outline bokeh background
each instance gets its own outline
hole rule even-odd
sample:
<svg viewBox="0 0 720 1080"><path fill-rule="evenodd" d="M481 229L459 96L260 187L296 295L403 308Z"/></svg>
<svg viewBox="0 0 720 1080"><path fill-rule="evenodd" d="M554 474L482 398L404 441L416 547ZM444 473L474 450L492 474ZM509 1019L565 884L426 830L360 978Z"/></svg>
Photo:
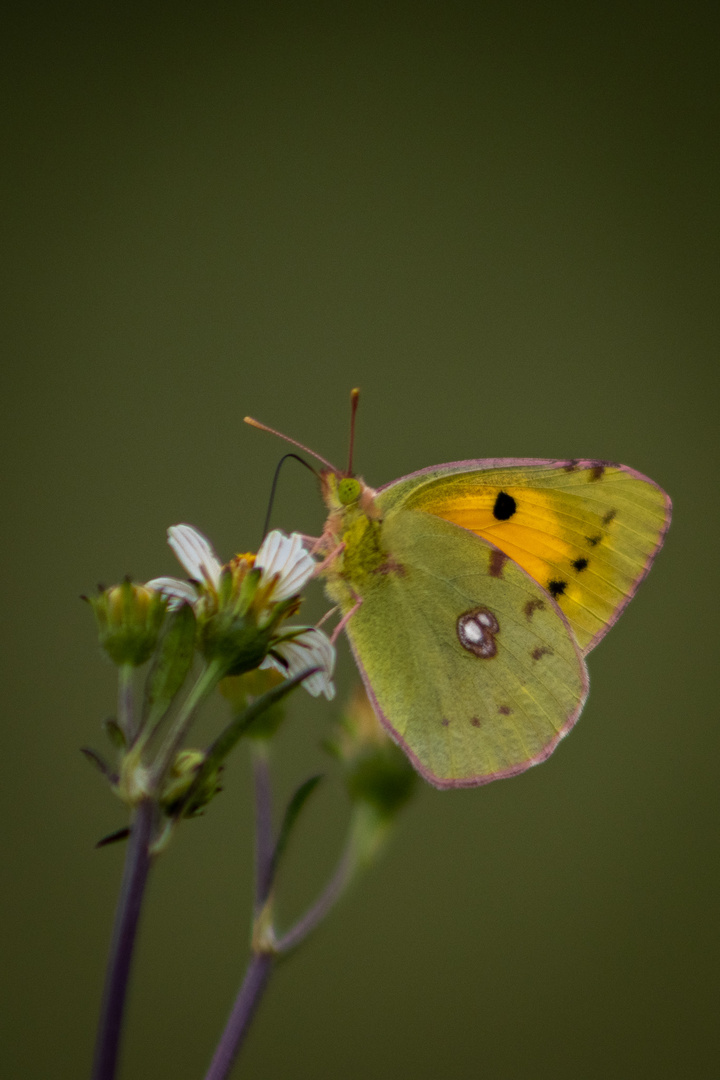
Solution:
<svg viewBox="0 0 720 1080"><path fill-rule="evenodd" d="M673 495L676 516L665 547L636 600L590 660L592 694L580 724L549 762L519 778L471 791L440 793L422 785L387 853L316 938L275 976L236 1074L264 1078L703 1078L717 1076L718 710L717 702L718 112L716 9L711 3L274 3L40 5L16 9L3 28L2 455L3 565L2 1074L16 1078L87 1076L122 850L93 850L97 838L123 824L123 813L77 750L101 742L100 721L114 710L115 673L98 651L90 612L77 598L97 583L176 572L164 529L181 520L202 528L223 555L257 546L280 443L241 424L249 412L341 462L346 452L349 388L363 388L356 464L375 486L428 464L480 456L589 456L623 461L653 477ZM122 1074L126 1080L201 1078L239 980L247 949L251 831L248 764L242 748L227 769L226 790L203 819L187 824L153 876L139 947ZM300 911L323 881L341 844L346 807L341 786L331 778L307 814L281 883L284 918ZM278 800L325 760L319 746L336 712L300 693L275 751ZM273 524L317 533L323 516L312 478L290 462L280 486ZM354 679L345 649L338 674L342 700ZM206 738L224 718L219 705L202 720Z"/></svg>

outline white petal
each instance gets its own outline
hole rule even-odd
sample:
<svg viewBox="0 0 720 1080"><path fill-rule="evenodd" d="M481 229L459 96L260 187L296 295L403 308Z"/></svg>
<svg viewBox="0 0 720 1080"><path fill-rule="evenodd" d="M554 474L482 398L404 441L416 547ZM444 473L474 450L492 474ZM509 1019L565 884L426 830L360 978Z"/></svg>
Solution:
<svg viewBox="0 0 720 1080"><path fill-rule="evenodd" d="M176 556L191 578L209 585L214 589L218 588L222 566L207 539L190 525L180 524L168 528L168 541Z"/></svg>
<svg viewBox="0 0 720 1080"><path fill-rule="evenodd" d="M272 530L264 540L256 556L255 565L263 571L263 577L265 581L277 575L278 579L272 594L272 602L279 602L299 594L313 574L316 566L315 562L304 548L303 538L295 532L289 538L279 530Z"/></svg>
<svg viewBox="0 0 720 1080"><path fill-rule="evenodd" d="M190 583L170 577L159 577L146 583L146 587L162 593L169 598L168 609L173 610L178 608L182 602L195 603L197 599L197 591Z"/></svg>
<svg viewBox="0 0 720 1080"><path fill-rule="evenodd" d="M329 701L335 696L335 688L331 678L335 661L335 649L329 639L322 631L312 627L307 627L294 639L277 643L273 648L287 663L286 667L269 655L260 667L274 666L290 679L310 667L322 668L306 679L302 684L313 697L323 693Z"/></svg>

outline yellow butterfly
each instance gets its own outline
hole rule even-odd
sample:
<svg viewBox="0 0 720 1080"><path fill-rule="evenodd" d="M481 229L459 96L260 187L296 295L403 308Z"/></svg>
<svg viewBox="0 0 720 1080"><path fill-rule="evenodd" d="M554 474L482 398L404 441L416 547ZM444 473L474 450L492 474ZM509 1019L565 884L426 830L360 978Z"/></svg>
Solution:
<svg viewBox="0 0 720 1080"><path fill-rule="evenodd" d="M671 500L655 482L625 466L593 460L485 459L462 461L423 469L374 490L352 475L352 436L350 465L343 473L322 458L321 485L329 516L317 550L324 555L325 591L342 612L342 622L369 696L382 723L425 778L439 788L472 786L515 775L548 757L577 720L588 693L588 677L584 658L616 621L648 571L670 525ZM353 418L358 399L353 391Z"/></svg>

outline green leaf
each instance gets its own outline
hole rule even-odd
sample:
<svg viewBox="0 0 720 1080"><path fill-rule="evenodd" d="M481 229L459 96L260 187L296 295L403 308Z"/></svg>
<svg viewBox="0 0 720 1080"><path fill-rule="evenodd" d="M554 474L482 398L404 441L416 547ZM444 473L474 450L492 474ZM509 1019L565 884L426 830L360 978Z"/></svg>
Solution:
<svg viewBox="0 0 720 1080"><path fill-rule="evenodd" d="M126 739L123 731L115 718L111 717L103 721L103 726L110 741L116 749L122 750L126 750Z"/></svg>
<svg viewBox="0 0 720 1080"><path fill-rule="evenodd" d="M183 684L191 667L194 653L196 632L195 617L192 607L188 604L183 604L178 610L169 616L168 623L146 681L145 690L144 713L145 723L157 724L165 715Z"/></svg>
<svg viewBox="0 0 720 1080"><path fill-rule="evenodd" d="M195 794L216 770L241 738L249 733L255 721L268 709L276 704L311 675L321 669L314 667L302 672L268 691L253 702L241 713L232 720L209 747L205 760L197 773L194 781L175 813L175 818L180 817L186 805L191 801Z"/></svg>
<svg viewBox="0 0 720 1080"><path fill-rule="evenodd" d="M288 843L292 831L305 804L319 783L323 778L323 774L317 774L309 778L298 787L287 805L273 854L269 876L269 884L271 885Z"/></svg>

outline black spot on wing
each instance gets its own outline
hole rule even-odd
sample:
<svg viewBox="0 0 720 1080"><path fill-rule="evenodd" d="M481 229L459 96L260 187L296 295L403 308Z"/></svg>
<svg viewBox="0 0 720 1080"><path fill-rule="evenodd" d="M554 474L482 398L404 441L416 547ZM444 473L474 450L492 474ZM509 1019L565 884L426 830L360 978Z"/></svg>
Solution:
<svg viewBox="0 0 720 1080"><path fill-rule="evenodd" d="M592 537L586 537L586 541L590 547L595 547L601 542L602 538L602 534L598 534Z"/></svg>
<svg viewBox="0 0 720 1080"><path fill-rule="evenodd" d="M565 593L568 584L566 581L553 579L549 582L547 587L549 592L553 598L557 598Z"/></svg>
<svg viewBox="0 0 720 1080"><path fill-rule="evenodd" d="M471 718L470 722L473 727L479 728L481 725L482 721L476 716Z"/></svg>
<svg viewBox="0 0 720 1080"><path fill-rule="evenodd" d="M617 509L611 509L603 517L601 522L605 525L611 524L609 523L614 520L617 514Z"/></svg>
<svg viewBox="0 0 720 1080"><path fill-rule="evenodd" d="M512 709L507 705L501 705L498 709L498 713L502 715L507 716L512 714Z"/></svg>
<svg viewBox="0 0 720 1080"><path fill-rule="evenodd" d="M505 521L512 517L518 508L515 499L510 495L502 490L497 495L493 509L493 514L496 520Z"/></svg>
<svg viewBox="0 0 720 1080"><path fill-rule="evenodd" d="M590 482L594 482L599 481L602 477L605 471L605 466L598 463L593 466L590 470L588 478Z"/></svg>
<svg viewBox="0 0 720 1080"><path fill-rule="evenodd" d="M588 565L588 559L581 557L573 561L572 564L573 568L579 572L580 572L586 569Z"/></svg>

